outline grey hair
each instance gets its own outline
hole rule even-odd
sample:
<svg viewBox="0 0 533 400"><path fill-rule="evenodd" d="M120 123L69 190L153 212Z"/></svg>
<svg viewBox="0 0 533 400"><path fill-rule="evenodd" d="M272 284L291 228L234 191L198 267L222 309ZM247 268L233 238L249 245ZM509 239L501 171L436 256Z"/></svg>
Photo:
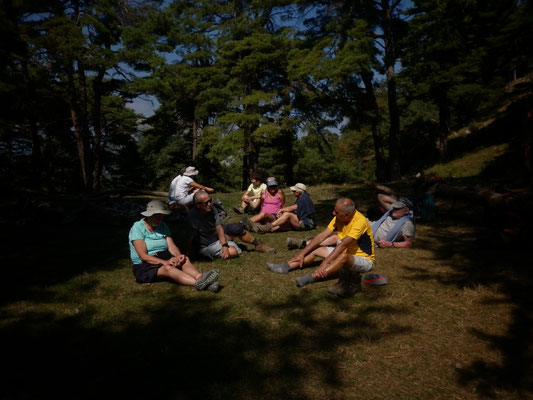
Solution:
<svg viewBox="0 0 533 400"><path fill-rule="evenodd" d="M193 198L193 204L195 205L199 202L198 199L200 196L204 195L208 195L208 193L206 191L202 190L198 190L198 191L194 193Z"/></svg>
<svg viewBox="0 0 533 400"><path fill-rule="evenodd" d="M337 201L337 203L341 205L341 208L344 213L349 214L355 211L355 206L354 201L348 198L339 198Z"/></svg>

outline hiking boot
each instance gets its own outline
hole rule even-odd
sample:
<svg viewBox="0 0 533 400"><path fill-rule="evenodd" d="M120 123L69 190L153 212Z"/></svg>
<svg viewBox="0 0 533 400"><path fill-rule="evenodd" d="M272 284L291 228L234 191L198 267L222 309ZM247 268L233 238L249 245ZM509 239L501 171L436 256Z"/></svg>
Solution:
<svg viewBox="0 0 533 400"><path fill-rule="evenodd" d="M241 222L247 231L254 233L258 233L258 229L257 224L256 224L249 219L250 218L244 217Z"/></svg>
<svg viewBox="0 0 533 400"><path fill-rule="evenodd" d="M259 233L266 233L270 232L272 228L272 224L270 223L266 223L268 224L254 224L256 225L258 230L256 231Z"/></svg>
<svg viewBox="0 0 533 400"><path fill-rule="evenodd" d="M305 247L305 241L301 239L297 239L289 237L287 237L287 246L289 250L295 249L299 249Z"/></svg>
<svg viewBox="0 0 533 400"><path fill-rule="evenodd" d="M203 273L202 274L196 281L194 285L196 289L200 291L208 288L208 286L218 280L219 275L219 271L218 269L214 269L207 272Z"/></svg>
<svg viewBox="0 0 533 400"><path fill-rule="evenodd" d="M207 287L207 291L208 290L214 293L218 293L220 291L221 287L220 283L217 281L215 281Z"/></svg>
<svg viewBox="0 0 533 400"><path fill-rule="evenodd" d="M328 292L336 295L340 297L346 298L354 296L357 292L361 291L361 276L358 272L346 271L343 270L340 274L339 280L333 285L328 288Z"/></svg>
<svg viewBox="0 0 533 400"><path fill-rule="evenodd" d="M234 212L238 214L244 214L245 212L245 210L240 206L234 206L233 209Z"/></svg>
<svg viewBox="0 0 533 400"><path fill-rule="evenodd" d="M276 253L276 251L275 249L268 246L261 242L260 242L255 246L255 250L256 252L269 253Z"/></svg>

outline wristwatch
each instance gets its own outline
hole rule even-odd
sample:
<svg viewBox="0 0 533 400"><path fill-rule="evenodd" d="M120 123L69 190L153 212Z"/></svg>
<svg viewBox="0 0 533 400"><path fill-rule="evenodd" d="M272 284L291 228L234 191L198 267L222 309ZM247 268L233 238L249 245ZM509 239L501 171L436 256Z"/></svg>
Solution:
<svg viewBox="0 0 533 400"><path fill-rule="evenodd" d="M229 247L229 244L227 243L222 244L223 247Z"/></svg>

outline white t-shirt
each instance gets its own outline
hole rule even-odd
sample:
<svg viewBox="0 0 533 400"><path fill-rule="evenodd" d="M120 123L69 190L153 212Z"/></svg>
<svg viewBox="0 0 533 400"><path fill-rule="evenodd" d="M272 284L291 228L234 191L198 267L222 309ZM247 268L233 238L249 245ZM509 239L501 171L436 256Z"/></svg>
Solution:
<svg viewBox="0 0 533 400"><path fill-rule="evenodd" d="M180 200L185 198L189 193L190 188L190 184L194 180L188 176L180 176L175 177L170 186L169 193L169 198L172 200Z"/></svg>

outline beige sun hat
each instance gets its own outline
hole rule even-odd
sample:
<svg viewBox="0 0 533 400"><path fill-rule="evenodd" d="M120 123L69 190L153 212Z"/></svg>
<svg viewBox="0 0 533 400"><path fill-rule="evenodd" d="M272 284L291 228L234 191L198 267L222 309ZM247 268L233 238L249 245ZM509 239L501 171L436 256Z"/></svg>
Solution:
<svg viewBox="0 0 533 400"><path fill-rule="evenodd" d="M146 211L141 212L141 215L148 217L153 215L156 214L162 214L167 215L171 214L171 211L167 209L165 205L162 201L158 200L152 200L147 204L147 208Z"/></svg>
<svg viewBox="0 0 533 400"><path fill-rule="evenodd" d="M302 183L298 183L293 186L290 187L291 192L292 191L296 191L301 193L306 192L306 185Z"/></svg>
<svg viewBox="0 0 533 400"><path fill-rule="evenodd" d="M190 166L186 168L185 172L183 172L183 175L188 176L193 176L198 174L199 172L195 167L191 166Z"/></svg>

